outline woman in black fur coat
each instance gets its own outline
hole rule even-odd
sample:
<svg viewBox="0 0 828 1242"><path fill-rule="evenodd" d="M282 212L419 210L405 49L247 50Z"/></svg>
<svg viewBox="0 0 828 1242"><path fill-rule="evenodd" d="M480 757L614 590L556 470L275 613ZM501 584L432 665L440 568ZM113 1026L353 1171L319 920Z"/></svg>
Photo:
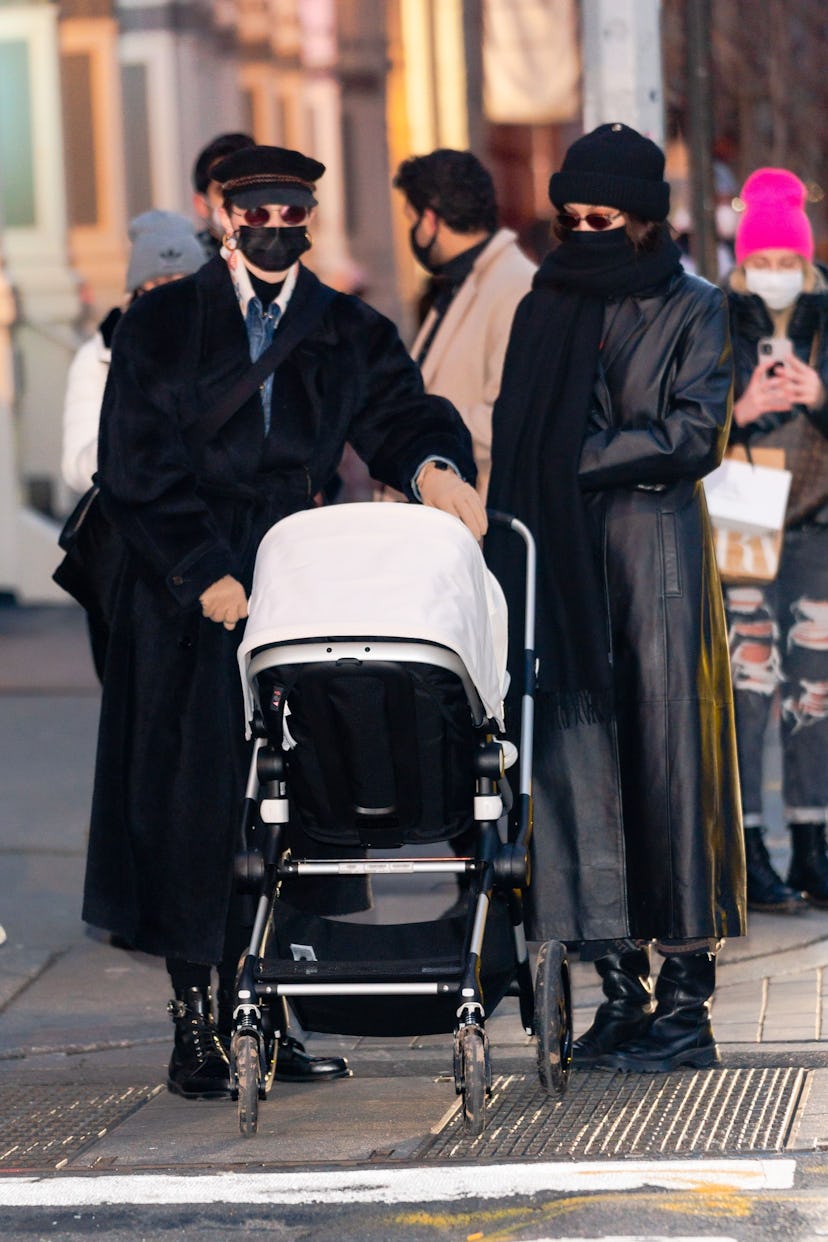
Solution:
<svg viewBox="0 0 828 1242"><path fill-rule="evenodd" d="M473 487L475 472L468 433L450 403L425 394L419 374L390 322L358 299L329 290L298 260L311 244L307 230L323 165L295 151L251 146L228 157L213 170L225 193L225 248L196 274L145 295L125 314L115 334L101 423L98 475L104 509L123 538L125 552L117 583L105 670L83 916L145 952L165 956L174 991L175 1048L167 1077L170 1089L192 1098L228 1094L228 1062L211 1018L210 967L219 964L219 1021L229 1027L226 1007L242 943L231 891L235 838L249 761L236 654L258 543L274 521L309 506L335 475L344 446L350 441L377 479L462 518L480 538L486 515ZM206 416L244 375L274 337L294 345L275 371L220 423L204 432ZM310 1058L296 1041L282 1036L276 1076L300 1082L347 1073L344 1060Z"/></svg>

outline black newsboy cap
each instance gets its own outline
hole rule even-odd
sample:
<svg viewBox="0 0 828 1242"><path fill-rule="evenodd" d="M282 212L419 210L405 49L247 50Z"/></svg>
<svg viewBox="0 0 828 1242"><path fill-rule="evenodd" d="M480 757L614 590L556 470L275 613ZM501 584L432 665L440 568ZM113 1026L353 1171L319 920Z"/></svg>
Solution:
<svg viewBox="0 0 828 1242"><path fill-rule="evenodd" d="M256 145L231 153L211 168L211 177L220 183L224 196L240 207L253 207L269 203L280 203L298 206L316 206L315 183L325 172L325 165L296 151L276 146Z"/></svg>

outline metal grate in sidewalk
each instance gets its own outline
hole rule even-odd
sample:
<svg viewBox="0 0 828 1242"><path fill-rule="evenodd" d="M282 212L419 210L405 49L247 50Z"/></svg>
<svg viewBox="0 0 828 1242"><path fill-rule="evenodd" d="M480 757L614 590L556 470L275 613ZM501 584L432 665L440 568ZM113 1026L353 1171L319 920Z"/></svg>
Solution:
<svg viewBox="0 0 828 1242"><path fill-rule="evenodd" d="M53 1085L17 1087L4 1084L0 1114L0 1172L30 1169L60 1168L81 1151L120 1123L160 1091L161 1087L124 1087L110 1091L85 1091L81 1087Z"/></svg>
<svg viewBox="0 0 828 1242"><path fill-rule="evenodd" d="M784 1148L809 1072L795 1068L683 1070L665 1075L616 1074L598 1071L573 1073L563 1101L545 1098L535 1075L497 1076L487 1108L485 1133L475 1140L464 1135L459 1111L417 1151L416 1160L473 1159L528 1159L555 1156L590 1158L779 1151Z"/></svg>

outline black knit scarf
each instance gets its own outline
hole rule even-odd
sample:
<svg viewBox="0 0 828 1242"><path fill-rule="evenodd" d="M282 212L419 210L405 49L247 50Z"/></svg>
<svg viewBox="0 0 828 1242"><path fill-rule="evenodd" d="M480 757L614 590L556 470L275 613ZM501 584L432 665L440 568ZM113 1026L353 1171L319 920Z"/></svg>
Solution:
<svg viewBox="0 0 828 1242"><path fill-rule="evenodd" d="M531 529L538 543L537 654L540 660L539 689L561 728L611 719L613 709L607 614L597 545L578 480L579 460L592 404L607 300L657 291L680 269L679 252L665 227L654 250L636 250L623 229L571 235L545 259L515 316L505 362L501 391L493 412L492 470L488 506L517 516ZM514 537L493 526L486 542L486 558L505 589L510 609L510 668L522 645L522 562Z"/></svg>

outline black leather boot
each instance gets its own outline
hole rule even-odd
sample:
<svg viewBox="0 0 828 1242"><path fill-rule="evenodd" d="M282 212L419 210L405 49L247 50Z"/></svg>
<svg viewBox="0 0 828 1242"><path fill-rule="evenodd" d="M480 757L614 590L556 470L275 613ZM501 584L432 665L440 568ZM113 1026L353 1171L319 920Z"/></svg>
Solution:
<svg viewBox="0 0 828 1242"><path fill-rule="evenodd" d="M818 823L789 824L792 842L792 858L787 882L789 886L803 892L808 903L819 908L828 908L828 857L826 849L825 824Z"/></svg>
<svg viewBox="0 0 828 1242"><path fill-rule="evenodd" d="M710 1003L715 987L715 956L703 952L688 954L674 954L664 959L655 987L656 1009L651 1023L645 1034L624 1044L613 1053L606 1054L597 1062L601 1067L638 1072L666 1072L681 1066L708 1067L718 1063L719 1057L710 1020Z"/></svg>
<svg viewBox="0 0 828 1242"><path fill-rule="evenodd" d="M276 1047L276 1064L274 1079L284 1082L308 1082L323 1081L352 1076L347 1060L340 1057L315 1057L308 1054L300 1041L287 1034L288 1014L285 1004L282 1023L283 1032ZM223 1044L229 1049L233 1023L233 992L224 987L219 986L218 1031ZM272 1025L263 1018L267 1055L269 1064L275 1047Z"/></svg>
<svg viewBox="0 0 828 1242"><path fill-rule="evenodd" d="M759 911L794 914L800 913L808 907L802 893L784 883L772 866L761 827L749 827L744 830L747 880L747 904L749 909Z"/></svg>
<svg viewBox="0 0 828 1242"><path fill-rule="evenodd" d="M175 1026L175 1044L168 1071L167 1087L170 1091L190 1099L212 1099L230 1096L229 1062L213 1021L210 988L189 987L176 992L175 998L167 1004Z"/></svg>
<svg viewBox="0 0 828 1242"><path fill-rule="evenodd" d="M278 1042L276 1060L275 1079L284 1082L307 1082L326 1081L346 1077L351 1077L352 1073L345 1058L337 1057L315 1057L307 1053L302 1043L290 1035L283 1035Z"/></svg>
<svg viewBox="0 0 828 1242"><path fill-rule="evenodd" d="M607 999L598 1007L592 1025L573 1045L573 1061L576 1066L585 1067L596 1064L601 1056L614 1050L621 1044L643 1033L651 1022L652 996L649 951L647 947L639 947L632 941L618 941L619 950L595 960L595 966L602 979L603 990Z"/></svg>

